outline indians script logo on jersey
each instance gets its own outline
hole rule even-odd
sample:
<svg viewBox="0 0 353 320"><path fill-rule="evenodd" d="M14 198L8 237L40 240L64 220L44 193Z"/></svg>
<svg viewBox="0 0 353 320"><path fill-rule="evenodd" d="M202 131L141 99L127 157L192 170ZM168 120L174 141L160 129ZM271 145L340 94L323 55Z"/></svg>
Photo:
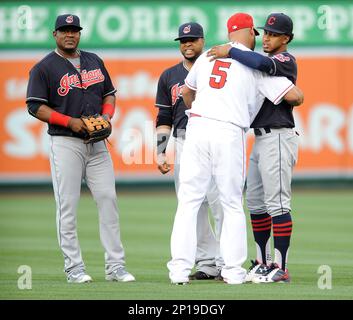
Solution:
<svg viewBox="0 0 353 320"><path fill-rule="evenodd" d="M171 89L172 105L173 107L177 101L181 96L182 98L182 90L184 86L184 85L179 86L179 83L176 83Z"/></svg>
<svg viewBox="0 0 353 320"><path fill-rule="evenodd" d="M60 96L66 96L70 90L74 87L79 88L86 89L90 86L104 81L105 79L104 75L102 73L100 68L98 69L88 71L84 70L81 72L82 84L77 74L70 75L67 73L61 78L60 82L60 86L57 91Z"/></svg>

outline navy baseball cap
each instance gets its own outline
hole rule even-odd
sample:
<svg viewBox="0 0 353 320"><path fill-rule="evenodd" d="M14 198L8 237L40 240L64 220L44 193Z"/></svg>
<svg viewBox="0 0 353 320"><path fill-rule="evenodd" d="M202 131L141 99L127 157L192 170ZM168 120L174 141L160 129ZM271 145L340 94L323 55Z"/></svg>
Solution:
<svg viewBox="0 0 353 320"><path fill-rule="evenodd" d="M283 13L271 13L268 17L266 21L266 23L264 27L257 27L260 29L264 29L265 31L272 32L278 34L285 34L291 36L293 35L293 23L291 18Z"/></svg>
<svg viewBox="0 0 353 320"><path fill-rule="evenodd" d="M203 38L204 36L203 29L201 25L197 23L193 22L188 22L190 23L185 23L180 26L179 29L179 34L178 38L174 39L175 41L179 40L183 38Z"/></svg>
<svg viewBox="0 0 353 320"><path fill-rule="evenodd" d="M78 16L70 14L66 14L62 15L59 15L56 20L55 27L55 31L61 28L66 27L72 27L82 30L82 28L80 25L80 20Z"/></svg>

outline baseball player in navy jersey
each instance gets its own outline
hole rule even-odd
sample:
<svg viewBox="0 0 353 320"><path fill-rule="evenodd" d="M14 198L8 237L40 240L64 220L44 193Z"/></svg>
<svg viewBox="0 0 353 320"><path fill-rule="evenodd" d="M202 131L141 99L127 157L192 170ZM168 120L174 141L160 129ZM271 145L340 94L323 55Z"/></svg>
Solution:
<svg viewBox="0 0 353 320"><path fill-rule="evenodd" d="M32 68L27 89L27 105L30 114L40 120L48 123L48 133L50 137L50 164L56 203L56 216L58 241L64 257L64 269L69 283L78 283L91 282L92 278L87 274L83 260L77 235L76 218L76 210L80 197L81 183L84 179L92 194L97 205L99 214L99 228L101 241L105 251L105 266L106 280L127 282L136 280L133 276L125 270L124 250L120 238L120 231L116 198L114 173L112 161L104 141L93 143L85 144L83 140L86 136L87 128L80 118L83 115L102 114L105 118L109 119L113 116L115 108L115 90L102 60L95 54L78 50L78 46L82 29L78 16L66 14L57 17L53 34L56 44L56 50L50 53Z"/></svg>
<svg viewBox="0 0 353 320"><path fill-rule="evenodd" d="M179 36L175 40L180 42L180 51L184 58L183 61L163 72L160 77L156 97L156 106L159 110L156 122L157 138L158 168L164 174L170 171L170 167L166 155L166 148L173 126L173 134L175 145L175 152L174 171L176 192L178 193L179 183L180 156L183 148L185 137L185 130L188 118L185 113L186 109L182 96L182 91L184 87L184 80L193 64L202 52L204 47L204 36L202 26L197 23L191 22L180 25L179 29ZM215 220L215 232L219 237L222 220L222 210L217 197L217 191L214 184L213 184L201 206L199 211L197 225L197 250L195 263L196 265L196 272L189 278L193 280L208 280L216 277L222 264L222 260L219 256L219 238L217 241L211 228L208 217L208 207L209 205Z"/></svg>
<svg viewBox="0 0 353 320"><path fill-rule="evenodd" d="M196 248L196 228L197 214L210 184L215 181L224 215L220 241L220 250L224 263L221 273L225 283L234 285L245 282L246 270L241 267L247 256L246 225L242 200L243 187L245 182L246 158L245 132L257 114L265 97L277 105L284 99L294 104L299 104L302 100L302 93L286 77L272 77L247 67L232 59L217 59L210 63L205 52L197 59L186 78L183 93L184 103L191 109L187 111L189 118L183 152L181 156L179 180L178 207L174 222L171 240L171 251L172 259L168 262L169 276L172 283L179 284L186 284L195 258ZM255 46L255 36L259 33L254 29L252 16L244 13L238 13L229 18L227 25L229 38L235 48L247 51L253 50Z"/></svg>
<svg viewBox="0 0 353 320"><path fill-rule="evenodd" d="M287 266L288 252L292 230L291 205L291 188L292 172L298 158L298 134L294 129L293 106L284 100L276 107L270 100L266 99L250 127L254 128L255 142L251 155L247 181L247 203L251 216L252 225L257 251L257 256L249 270L246 280L257 283L290 282ZM287 45L293 38L293 24L291 18L282 13L273 13L268 16L264 27L263 44L263 51L268 53L268 58L257 53L242 51L227 45L212 48L208 54L214 59L229 56L249 67L277 76L285 76L295 84L297 76L297 66L295 58L287 52ZM271 228L273 228L274 248L275 257L273 263L270 244Z"/></svg>

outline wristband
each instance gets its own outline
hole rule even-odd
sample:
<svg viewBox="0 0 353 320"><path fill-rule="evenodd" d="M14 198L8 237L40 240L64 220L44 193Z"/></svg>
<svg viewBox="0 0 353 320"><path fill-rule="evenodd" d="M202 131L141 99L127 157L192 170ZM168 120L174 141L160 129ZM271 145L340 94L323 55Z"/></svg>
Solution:
<svg viewBox="0 0 353 320"><path fill-rule="evenodd" d="M102 105L102 110L101 114L104 115L102 114L107 114L112 118L115 112L115 108L112 104L106 103Z"/></svg>
<svg viewBox="0 0 353 320"><path fill-rule="evenodd" d="M49 118L49 124L58 125L65 127L68 127L69 122L71 118L71 117L60 113L56 111L52 111Z"/></svg>
<svg viewBox="0 0 353 320"><path fill-rule="evenodd" d="M160 153L165 154L166 152L166 150L168 142L169 134L162 133L158 133L157 136L157 155L162 154Z"/></svg>

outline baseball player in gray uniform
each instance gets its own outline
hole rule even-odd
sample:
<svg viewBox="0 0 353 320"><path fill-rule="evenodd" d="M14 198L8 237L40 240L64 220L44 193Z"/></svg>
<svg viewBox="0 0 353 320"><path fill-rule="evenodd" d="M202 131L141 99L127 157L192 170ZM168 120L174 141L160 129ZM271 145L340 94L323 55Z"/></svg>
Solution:
<svg viewBox="0 0 353 320"><path fill-rule="evenodd" d="M188 74L183 91L184 103L191 108L187 112L190 116L187 126L185 143L181 157L180 182L178 197L178 207L175 217L171 239L171 259L168 263L169 277L172 283L177 285L189 283L188 277L195 259L196 245L196 223L198 211L213 177L216 183L224 215L220 244L220 249L224 263L221 274L225 282L231 285L241 284L245 279L246 271L241 267L247 256L246 226L242 200L243 187L245 179L245 159L246 149L244 133L258 113L265 96L277 106L283 98L294 104L300 103L302 96L300 91L285 77L271 77L246 67L231 59L218 59L210 63L204 52L197 60ZM255 36L259 33L254 29L252 17L245 13L237 13L227 20L228 36L234 47L243 51L251 51L255 45Z"/></svg>
<svg viewBox="0 0 353 320"><path fill-rule="evenodd" d="M77 235L76 218L76 210L80 198L81 182L85 180L93 196L99 210L99 226L101 242L105 250L105 266L106 280L128 282L135 280L134 276L125 270L124 250L120 238L120 232L113 165L109 152L103 140L95 143L84 144L84 140L87 134L87 128L80 118L83 115L102 114L105 118L109 119L113 116L115 107L115 90L103 62L97 55L77 49L80 40L81 28L79 19L76 15L66 14L57 17L53 35L56 41L56 50L50 53L31 69L26 100L29 113L40 120L48 123L48 133L50 137L50 164L56 203L56 216L58 241L64 257L64 269L69 283L80 283L89 282L93 280L86 272Z"/></svg>
<svg viewBox="0 0 353 320"><path fill-rule="evenodd" d="M251 219L257 252L256 260L253 260L245 281L252 281L256 283L290 282L290 277L287 268L288 253L292 231L291 204L291 189L292 171L297 161L299 138L294 128L293 106L284 100L277 106L266 98L251 126L254 130L255 138L255 143L251 154L247 180L247 204L251 215ZM227 45L212 48L208 54L214 58L229 56L247 66L275 76L285 76L295 84L297 76L297 66L295 57L287 52L287 45L293 38L293 23L290 17L282 13L271 13L268 17L264 26L263 45L264 52L268 53L268 58L254 52L245 52ZM270 244L271 228L273 228L274 250L275 255L273 263Z"/></svg>

